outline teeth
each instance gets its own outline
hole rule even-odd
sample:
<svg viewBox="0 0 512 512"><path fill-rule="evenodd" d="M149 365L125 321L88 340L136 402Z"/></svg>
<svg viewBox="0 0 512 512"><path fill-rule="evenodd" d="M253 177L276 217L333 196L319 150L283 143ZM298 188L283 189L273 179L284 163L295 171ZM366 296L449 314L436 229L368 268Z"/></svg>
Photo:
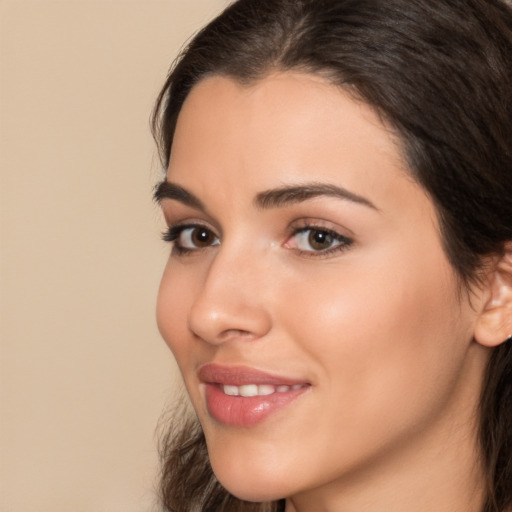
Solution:
<svg viewBox="0 0 512 512"><path fill-rule="evenodd" d="M303 387L302 383L291 386L283 385L278 386L266 385L247 384L242 386L226 385L222 386L223 391L226 395L233 396L253 397L256 396L265 396L276 393L284 393L293 390L297 390Z"/></svg>
<svg viewBox="0 0 512 512"><path fill-rule="evenodd" d="M250 397L257 396L258 394L258 386L253 384L248 384L250 385L244 385L239 387L240 395L246 397Z"/></svg>
<svg viewBox="0 0 512 512"><path fill-rule="evenodd" d="M275 391L275 387L271 385L259 385L258 388L258 395L263 396L273 394Z"/></svg>
<svg viewBox="0 0 512 512"><path fill-rule="evenodd" d="M237 386L225 385L223 388L224 393L231 396L239 396L240 394L239 389Z"/></svg>

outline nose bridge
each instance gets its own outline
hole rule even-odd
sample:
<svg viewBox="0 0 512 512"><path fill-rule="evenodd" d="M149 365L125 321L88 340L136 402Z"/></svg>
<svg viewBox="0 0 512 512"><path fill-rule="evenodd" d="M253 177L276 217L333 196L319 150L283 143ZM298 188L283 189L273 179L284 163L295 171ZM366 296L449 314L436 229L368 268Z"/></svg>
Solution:
<svg viewBox="0 0 512 512"><path fill-rule="evenodd" d="M264 258L258 257L253 246L250 250L246 245L233 244L220 246L205 274L202 286L198 291L189 312L189 327L199 337L210 343L219 343L242 336L256 339L265 335L271 327L271 318L265 298L267 281L265 277Z"/></svg>

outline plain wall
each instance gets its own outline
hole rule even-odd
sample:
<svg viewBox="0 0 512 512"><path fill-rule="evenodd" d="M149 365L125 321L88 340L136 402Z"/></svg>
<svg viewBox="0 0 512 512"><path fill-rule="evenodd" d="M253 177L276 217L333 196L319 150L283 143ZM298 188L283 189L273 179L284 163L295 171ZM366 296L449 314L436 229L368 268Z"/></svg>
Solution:
<svg viewBox="0 0 512 512"><path fill-rule="evenodd" d="M155 297L168 248L160 239L161 219L151 200L152 189L161 176L148 126L152 105L174 55L187 37L227 4L226 0L5 0L0 2L0 367L0 512L142 512L158 510L154 492L157 470L155 427L179 380L172 357L161 340L154 322Z"/></svg>

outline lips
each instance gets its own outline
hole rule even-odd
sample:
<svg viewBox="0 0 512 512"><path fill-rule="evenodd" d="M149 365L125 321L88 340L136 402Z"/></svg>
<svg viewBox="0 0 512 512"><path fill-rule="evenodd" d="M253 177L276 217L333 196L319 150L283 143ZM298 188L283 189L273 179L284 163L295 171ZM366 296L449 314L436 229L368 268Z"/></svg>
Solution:
<svg viewBox="0 0 512 512"><path fill-rule="evenodd" d="M199 369L199 378L204 383L206 390L206 402L209 413L215 420L226 425L240 427L249 427L261 422L274 413L284 408L310 388L310 384L306 381L274 375L247 367L230 367L213 364L206 364Z"/></svg>

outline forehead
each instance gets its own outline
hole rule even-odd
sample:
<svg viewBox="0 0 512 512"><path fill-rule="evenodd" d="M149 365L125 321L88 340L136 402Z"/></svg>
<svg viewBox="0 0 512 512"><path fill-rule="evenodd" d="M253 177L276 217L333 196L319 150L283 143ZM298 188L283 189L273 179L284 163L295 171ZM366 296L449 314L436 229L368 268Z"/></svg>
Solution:
<svg viewBox="0 0 512 512"><path fill-rule="evenodd" d="M372 194L375 189L383 192L396 187L396 179L411 182L397 138L390 128L384 124L372 108L318 76L293 72L272 74L250 85L243 85L231 78L220 76L208 77L194 87L187 98L178 119L168 171L170 179L190 188L202 188L207 192L209 186L223 182L231 197L242 189L252 188L255 193L291 181L295 183L314 180L330 181L351 189L356 193Z"/></svg>

